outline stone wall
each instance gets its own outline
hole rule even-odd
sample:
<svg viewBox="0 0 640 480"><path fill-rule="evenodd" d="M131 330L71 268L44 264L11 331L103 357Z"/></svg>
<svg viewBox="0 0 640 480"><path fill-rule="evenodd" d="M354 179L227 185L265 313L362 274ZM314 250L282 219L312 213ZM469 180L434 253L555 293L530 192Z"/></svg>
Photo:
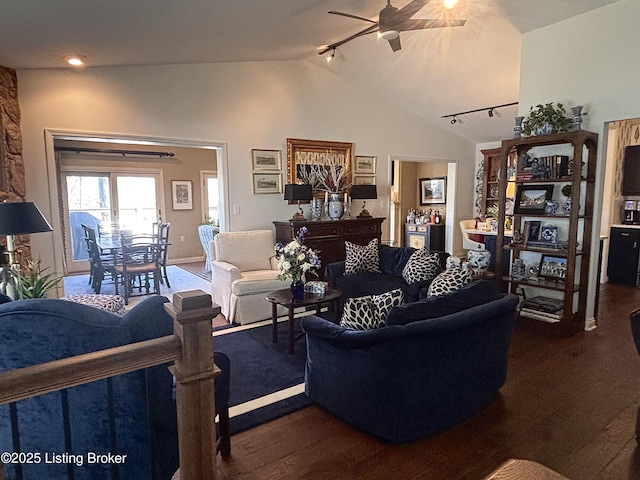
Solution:
<svg viewBox="0 0 640 480"><path fill-rule="evenodd" d="M18 202L25 200L26 195L25 172L22 154L22 136L20 128L20 111L18 99L18 91L17 78L15 70L0 65L0 201ZM22 260L30 259L29 235L23 235L16 238L17 249L22 251ZM5 245L5 238L1 235L0 245Z"/></svg>

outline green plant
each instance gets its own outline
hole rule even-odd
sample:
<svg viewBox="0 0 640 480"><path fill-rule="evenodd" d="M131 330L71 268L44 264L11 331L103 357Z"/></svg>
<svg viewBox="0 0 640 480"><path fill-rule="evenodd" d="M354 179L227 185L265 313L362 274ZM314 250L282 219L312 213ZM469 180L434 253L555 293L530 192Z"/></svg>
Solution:
<svg viewBox="0 0 640 480"><path fill-rule="evenodd" d="M205 216L205 220L200 224L203 225L210 225L214 226L219 227L219 220L217 219L212 219L211 217L207 216Z"/></svg>
<svg viewBox="0 0 640 480"><path fill-rule="evenodd" d="M539 104L535 107L530 107L529 116L522 122L522 133L527 136L561 132L565 131L569 131L572 125L572 119L566 117L566 112L563 105L559 102L555 107L552 102L545 104Z"/></svg>
<svg viewBox="0 0 640 480"><path fill-rule="evenodd" d="M22 271L18 270L12 270L12 273L16 280L19 295L21 299L36 298L44 298L47 292L57 286L63 278L52 273L44 273L49 267L42 268L41 263L41 258L36 261L29 260L26 265L22 267Z"/></svg>

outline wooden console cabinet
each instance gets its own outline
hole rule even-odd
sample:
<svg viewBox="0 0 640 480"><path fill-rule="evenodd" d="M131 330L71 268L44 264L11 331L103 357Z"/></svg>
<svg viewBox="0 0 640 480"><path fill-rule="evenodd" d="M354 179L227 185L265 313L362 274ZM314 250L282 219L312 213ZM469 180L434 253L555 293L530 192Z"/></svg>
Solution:
<svg viewBox="0 0 640 480"><path fill-rule="evenodd" d="M380 241L382 232L381 227L384 218L377 218L359 219L354 219L318 221L274 221L276 232L276 241L285 244L295 238L302 227L307 227L308 231L304 238L305 245L320 251L321 267L319 273L320 277L324 277L324 267L329 263L345 260L345 242L348 241L360 245L365 245L375 237Z"/></svg>

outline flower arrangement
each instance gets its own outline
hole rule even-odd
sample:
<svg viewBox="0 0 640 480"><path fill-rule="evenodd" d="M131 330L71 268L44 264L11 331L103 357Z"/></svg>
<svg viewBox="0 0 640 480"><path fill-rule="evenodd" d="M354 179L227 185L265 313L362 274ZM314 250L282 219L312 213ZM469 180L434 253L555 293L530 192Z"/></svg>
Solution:
<svg viewBox="0 0 640 480"><path fill-rule="evenodd" d="M320 261L319 252L304 245L304 236L308 231L307 227L301 227L296 238L285 245L281 243L276 243L275 248L276 256L278 260L278 279L283 280L290 279L294 282L302 281L305 274L309 272L315 273L320 266Z"/></svg>
<svg viewBox="0 0 640 480"><path fill-rule="evenodd" d="M572 119L566 117L566 112L562 103L557 103L556 107L553 103L539 104L535 107L530 107L529 116L522 122L522 133L527 136L532 135L538 135L561 132L570 130L572 126Z"/></svg>

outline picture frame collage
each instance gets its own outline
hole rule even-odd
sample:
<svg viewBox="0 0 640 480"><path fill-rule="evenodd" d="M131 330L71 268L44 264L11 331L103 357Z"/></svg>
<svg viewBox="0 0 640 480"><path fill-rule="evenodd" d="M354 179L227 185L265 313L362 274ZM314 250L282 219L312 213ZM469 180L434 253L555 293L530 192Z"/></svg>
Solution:
<svg viewBox="0 0 640 480"><path fill-rule="evenodd" d="M355 156L353 172L353 185L376 185L376 170L377 156Z"/></svg>
<svg viewBox="0 0 640 480"><path fill-rule="evenodd" d="M283 194L282 169L282 150L255 149L251 149L252 175L252 190L253 194Z"/></svg>

